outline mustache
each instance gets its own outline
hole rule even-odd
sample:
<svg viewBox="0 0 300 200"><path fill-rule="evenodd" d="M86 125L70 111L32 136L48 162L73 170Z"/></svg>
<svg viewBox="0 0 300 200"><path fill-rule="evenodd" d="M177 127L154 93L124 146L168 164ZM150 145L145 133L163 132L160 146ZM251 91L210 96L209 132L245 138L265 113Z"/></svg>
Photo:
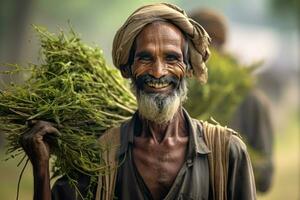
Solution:
<svg viewBox="0 0 300 200"><path fill-rule="evenodd" d="M171 84L175 86L177 89L180 84L180 79L173 75L169 75L163 76L159 78L156 78L151 75L147 74L145 74L136 78L135 83L138 89L142 90L144 88L144 84L150 83L157 84Z"/></svg>

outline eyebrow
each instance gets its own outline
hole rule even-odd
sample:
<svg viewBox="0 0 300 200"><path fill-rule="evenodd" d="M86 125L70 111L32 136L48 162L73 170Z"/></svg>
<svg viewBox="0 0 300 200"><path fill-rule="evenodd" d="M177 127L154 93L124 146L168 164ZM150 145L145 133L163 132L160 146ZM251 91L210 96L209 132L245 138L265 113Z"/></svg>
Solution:
<svg viewBox="0 0 300 200"><path fill-rule="evenodd" d="M135 57L142 57L147 56L151 56L151 53L147 51L143 51L136 53Z"/></svg>
<svg viewBox="0 0 300 200"><path fill-rule="evenodd" d="M135 57L142 57L147 56L151 56L153 55L149 52L147 51L142 51L137 53L136 53ZM169 51L165 52L165 55L172 55L178 57L183 57L183 54L175 51Z"/></svg>
<svg viewBox="0 0 300 200"><path fill-rule="evenodd" d="M175 52L177 51L169 51L164 54L166 55L170 55L178 57L178 58L183 57L183 54L181 53Z"/></svg>

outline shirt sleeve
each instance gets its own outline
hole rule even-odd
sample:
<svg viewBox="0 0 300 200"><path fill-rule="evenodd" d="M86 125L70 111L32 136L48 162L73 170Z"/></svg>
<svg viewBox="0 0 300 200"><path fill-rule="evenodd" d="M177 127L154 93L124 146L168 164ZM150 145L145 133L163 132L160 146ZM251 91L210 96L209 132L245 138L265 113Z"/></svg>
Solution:
<svg viewBox="0 0 300 200"><path fill-rule="evenodd" d="M228 200L252 200L256 199L256 191L254 177L250 159L247 151L246 146L241 139L236 136L232 136L229 142L229 156L228 175L228 179L227 192Z"/></svg>

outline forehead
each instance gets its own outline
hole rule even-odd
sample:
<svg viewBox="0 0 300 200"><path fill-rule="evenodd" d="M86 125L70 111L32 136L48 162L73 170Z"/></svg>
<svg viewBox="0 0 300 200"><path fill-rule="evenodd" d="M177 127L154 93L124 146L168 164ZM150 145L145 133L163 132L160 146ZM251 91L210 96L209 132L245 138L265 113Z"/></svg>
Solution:
<svg viewBox="0 0 300 200"><path fill-rule="evenodd" d="M178 48L182 49L185 42L184 36L180 30L174 25L170 23L166 22L158 21L150 24L144 27L142 31L139 34L136 39L136 50L149 47L150 48L154 46L157 47L169 46L173 48Z"/></svg>

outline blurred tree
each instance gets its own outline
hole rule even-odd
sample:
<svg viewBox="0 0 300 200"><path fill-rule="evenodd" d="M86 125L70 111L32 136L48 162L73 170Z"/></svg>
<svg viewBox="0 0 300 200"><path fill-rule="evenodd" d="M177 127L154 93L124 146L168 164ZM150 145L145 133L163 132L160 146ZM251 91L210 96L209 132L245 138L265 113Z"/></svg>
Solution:
<svg viewBox="0 0 300 200"><path fill-rule="evenodd" d="M1 13L0 22L0 27L2 27L0 33L0 62L19 63L21 58L22 49L24 44L24 37L27 28L32 6L33 0L10 0L4 0L0 2ZM2 76L0 77L2 85L12 81L18 82L22 79L20 75L13 76ZM1 69L3 68L1 65Z"/></svg>
<svg viewBox="0 0 300 200"><path fill-rule="evenodd" d="M300 1L298 0L271 0L269 1L272 14L275 16L275 20L280 22L281 27L290 29L294 29L299 30L300 26L300 13L299 15L300 9Z"/></svg>
<svg viewBox="0 0 300 200"><path fill-rule="evenodd" d="M208 120L211 116L218 122L223 125L229 125L234 113L247 94L252 89L254 82L254 78L251 73L257 66L255 65L246 67L241 65L231 56L227 54L222 54L212 48L211 58L207 64L209 70L208 77L208 82L201 86L198 81L194 79L188 79L188 90L189 88L188 98L184 105L184 106L188 111L191 116L201 120Z"/></svg>
<svg viewBox="0 0 300 200"><path fill-rule="evenodd" d="M300 1L298 0L271 0L271 4L274 6L272 6L276 12L282 13L297 14L299 13L300 9Z"/></svg>
<svg viewBox="0 0 300 200"><path fill-rule="evenodd" d="M1 14L2 13L0 24L2 28L0 32L0 39L5 46L1 53L5 56L6 61L11 62L15 62L19 60L21 52L23 41L23 37L26 30L27 23L29 19L31 7L33 0L21 0L23 1L15 0L11 1L7 0L0 1Z"/></svg>

